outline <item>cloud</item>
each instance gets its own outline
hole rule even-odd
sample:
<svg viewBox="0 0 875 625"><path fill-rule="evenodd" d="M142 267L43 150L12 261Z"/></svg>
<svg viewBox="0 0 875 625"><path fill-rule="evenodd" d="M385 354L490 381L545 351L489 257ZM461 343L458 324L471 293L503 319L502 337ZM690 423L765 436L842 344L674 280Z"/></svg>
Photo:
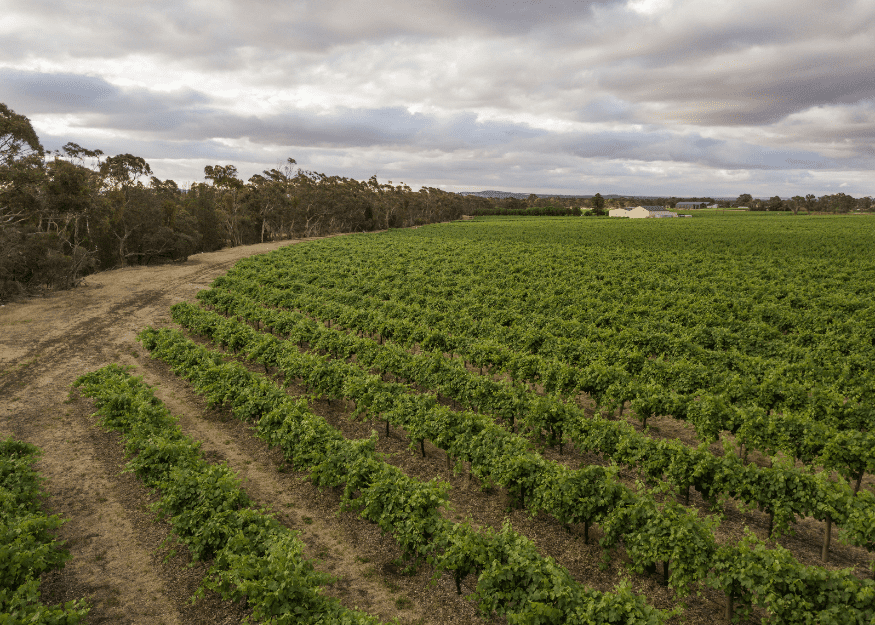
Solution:
<svg viewBox="0 0 875 625"><path fill-rule="evenodd" d="M552 184L565 189L597 183L596 172L615 185L702 187L738 184L831 184L824 175L864 192L875 163L875 77L869 60L875 29L875 5L864 0L798 0L789 19L785 3L774 0L703 1L699 0L555 0L510 2L450 0L332 0L176 1L10 0L0 30L0 100L33 119L45 145L71 140L112 153L131 152L194 172L194 162L237 160L258 171L286 155L312 157L315 168L330 173L386 171L415 184L418 179L453 186L481 178L494 188Z"/></svg>

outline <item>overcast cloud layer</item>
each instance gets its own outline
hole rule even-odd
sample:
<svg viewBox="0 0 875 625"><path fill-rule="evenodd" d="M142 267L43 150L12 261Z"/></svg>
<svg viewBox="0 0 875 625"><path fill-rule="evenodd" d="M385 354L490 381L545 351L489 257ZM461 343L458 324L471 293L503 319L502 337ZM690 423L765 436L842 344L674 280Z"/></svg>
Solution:
<svg viewBox="0 0 875 625"><path fill-rule="evenodd" d="M826 194L873 195L875 160L875 4L870 0L664 0L600 1L388 0L256 1L6 0L0 25L0 101L31 119L46 149L56 149L69 141L110 154L131 153L146 158L159 178L202 181L204 165L234 163L244 178L293 157L305 169L363 179L370 177L455 190L495 189L542 193L604 193L703 196Z"/></svg>

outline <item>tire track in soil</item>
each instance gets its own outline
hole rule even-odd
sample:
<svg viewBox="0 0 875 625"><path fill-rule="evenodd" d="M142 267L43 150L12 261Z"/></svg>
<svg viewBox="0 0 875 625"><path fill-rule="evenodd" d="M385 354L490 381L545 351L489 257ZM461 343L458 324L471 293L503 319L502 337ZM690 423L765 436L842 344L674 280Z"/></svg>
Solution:
<svg viewBox="0 0 875 625"><path fill-rule="evenodd" d="M95 426L90 401L66 402L70 385L78 376L112 362L127 365L136 364L136 333L145 326L169 322L169 304L193 297L238 260L296 242L284 241L229 249L196 256L184 263L154 267L136 267L90 275L85 286L0 307L0 437L13 436L41 447L43 455L35 467L45 477L43 488L48 494L44 508L69 520L58 532L73 556L64 569L43 576L43 592L48 601L64 601L85 596L93 606L86 623L122 623L175 624L237 622L238 608L227 602L200 609L210 616L205 619L189 606L191 571L176 558L165 565L153 551L167 534L142 507L149 494L128 475L119 475L122 448Z"/></svg>

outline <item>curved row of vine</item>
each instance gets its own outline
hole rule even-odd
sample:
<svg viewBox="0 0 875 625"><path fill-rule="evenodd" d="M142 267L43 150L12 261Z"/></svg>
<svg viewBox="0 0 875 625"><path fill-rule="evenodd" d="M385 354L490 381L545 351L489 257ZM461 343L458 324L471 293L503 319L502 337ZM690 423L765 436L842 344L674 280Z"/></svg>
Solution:
<svg viewBox="0 0 875 625"><path fill-rule="evenodd" d="M630 623L654 625L668 617L623 586L610 594L585 588L573 580L566 570L538 553L533 543L505 526L500 531L475 529L468 523L456 524L443 519L438 510L446 505L448 484L433 481L421 484L379 458L374 449L374 438L350 442L326 422L308 410L304 401L295 401L264 377L250 372L238 363L222 363L220 355L198 346L175 330L146 328L138 337L153 356L167 362L177 375L185 376L210 403L229 406L238 418L256 423L257 434L270 444L280 447L287 459L299 469L310 470L312 482L321 487L343 487L342 508L354 510L394 537L411 562L426 560L433 564L436 576L449 570L458 584L470 573L477 575L477 601L483 614L505 614L511 623Z"/></svg>
<svg viewBox="0 0 875 625"><path fill-rule="evenodd" d="M278 625L318 624L328 621L350 625L378 625L380 620L361 611L347 609L335 599L323 595L319 589L330 581L330 576L315 570L311 562L303 556L304 546L297 533L283 526L268 511L253 508L236 475L226 464L209 464L199 450L200 444L184 435L164 404L157 399L150 387L118 365L109 365L78 378L74 384L86 396L94 398L102 426L122 432L127 453L133 456L126 467L161 494L153 509L168 518L178 540L186 545L195 560L213 559L212 565L195 597L203 596L205 590L214 590L225 599L247 601L256 619Z"/></svg>

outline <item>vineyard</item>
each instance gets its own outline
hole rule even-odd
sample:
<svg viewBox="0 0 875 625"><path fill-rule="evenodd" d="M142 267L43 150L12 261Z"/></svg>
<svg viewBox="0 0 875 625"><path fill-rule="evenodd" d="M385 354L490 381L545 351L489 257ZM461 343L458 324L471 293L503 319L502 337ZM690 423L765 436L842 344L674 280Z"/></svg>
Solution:
<svg viewBox="0 0 875 625"><path fill-rule="evenodd" d="M128 473L151 491L151 507L200 574L190 591L204 605L235 604L254 620L282 623L474 622L547 623L740 623L869 624L875 619L875 376L874 230L867 219L712 215L689 220L483 219L313 241L242 259L193 298L167 306L168 322L140 327L132 370L109 364L76 379L77 396L93 398L102 427L119 432ZM248 435L271 461L266 467L306 486L311 508L342 523L338 528L359 564L382 559L382 584L421 598L426 611L400 596L393 609L362 599L376 569L342 583L325 567L331 550L313 550L305 516L286 515L257 493L204 434L211 428L171 414L178 406L235 418L238 438ZM163 384L189 396L182 404Z"/></svg>

